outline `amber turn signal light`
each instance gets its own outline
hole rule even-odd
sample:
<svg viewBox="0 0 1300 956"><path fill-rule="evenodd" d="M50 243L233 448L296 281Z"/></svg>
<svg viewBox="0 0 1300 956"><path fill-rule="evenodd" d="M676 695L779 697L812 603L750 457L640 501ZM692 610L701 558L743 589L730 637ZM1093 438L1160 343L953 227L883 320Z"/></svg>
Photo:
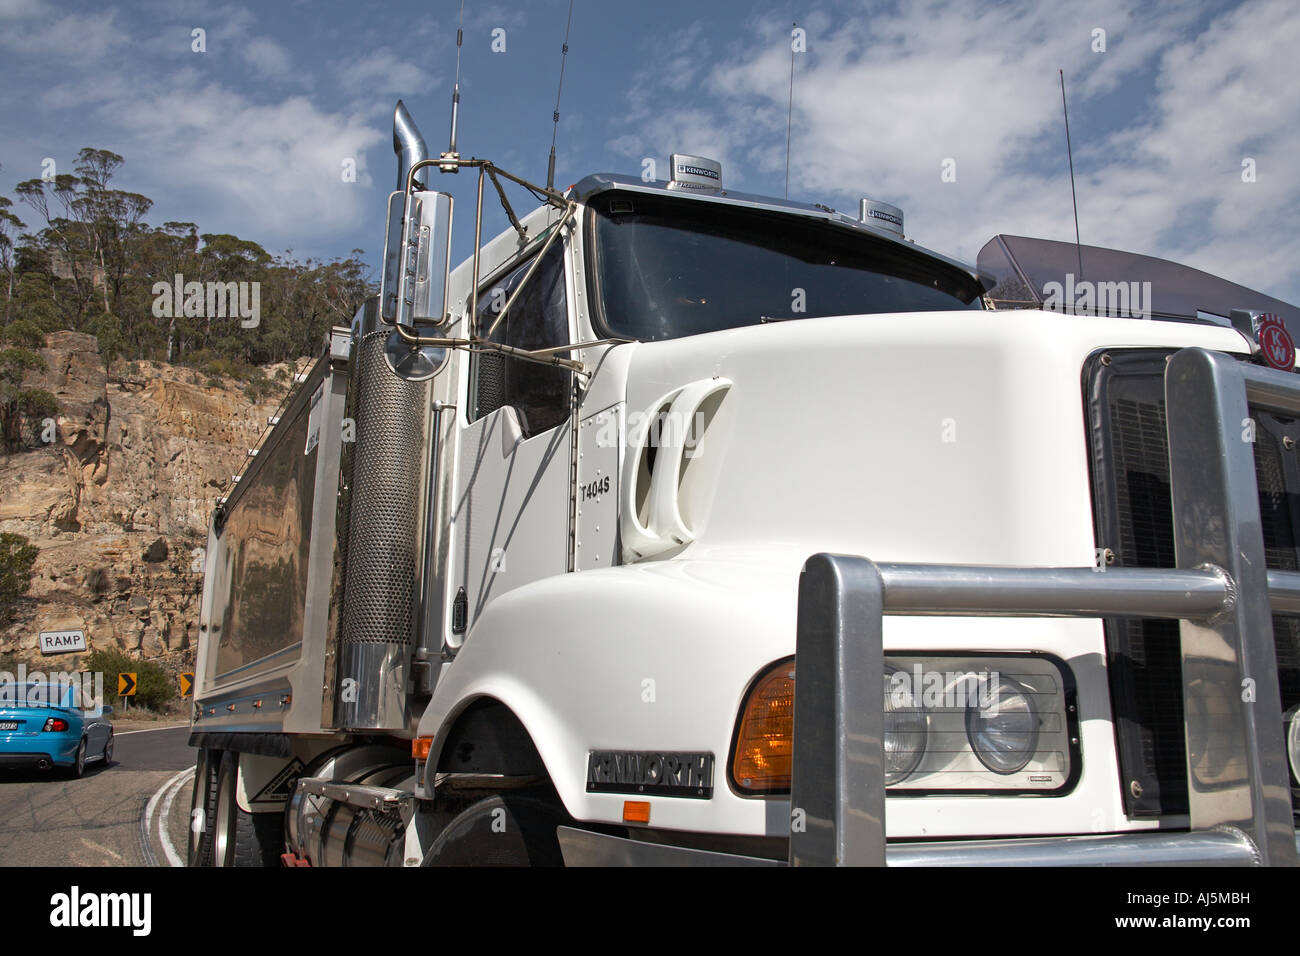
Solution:
<svg viewBox="0 0 1300 956"><path fill-rule="evenodd" d="M795 665L792 658L771 667L756 680L745 701L738 728L732 768L732 780L739 790L756 794L790 790L793 744L794 687Z"/></svg>

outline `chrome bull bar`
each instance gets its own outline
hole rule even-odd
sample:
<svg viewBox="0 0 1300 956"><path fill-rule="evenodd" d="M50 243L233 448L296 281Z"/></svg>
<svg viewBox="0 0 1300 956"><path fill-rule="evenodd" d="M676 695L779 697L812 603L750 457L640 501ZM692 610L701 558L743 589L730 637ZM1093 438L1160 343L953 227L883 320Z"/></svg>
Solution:
<svg viewBox="0 0 1300 956"><path fill-rule="evenodd" d="M921 615L1168 618L1179 619L1191 832L1182 837L1200 846L1212 832L1246 841L1254 853L1236 856L1268 865L1297 866L1297 837L1293 821L1272 614L1300 615L1300 573L1267 570L1254 461L1252 408L1300 418L1300 376L1244 363L1225 354L1188 348L1170 357L1165 382L1176 564L1171 569L1021 568L873 563L864 557L818 554L807 560L799 584L791 807L803 813L790 839L791 865L884 865L886 861L883 729L883 615ZM887 855L898 863L903 846L894 844ZM1040 847L1034 862L1056 862Z"/></svg>

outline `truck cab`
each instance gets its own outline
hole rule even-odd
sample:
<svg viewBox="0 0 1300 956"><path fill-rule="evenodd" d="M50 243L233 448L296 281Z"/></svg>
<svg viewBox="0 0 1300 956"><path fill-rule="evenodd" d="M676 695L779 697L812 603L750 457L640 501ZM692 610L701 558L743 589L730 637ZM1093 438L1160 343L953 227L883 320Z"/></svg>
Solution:
<svg viewBox="0 0 1300 956"><path fill-rule="evenodd" d="M1220 414L1165 411L1166 355L1193 393L1268 395L1278 415L1300 394L1286 374L1251 365L1251 340L1235 327L990 309L987 282L971 268L907 240L901 210L865 199L858 214L726 191L717 163L676 155L668 182L595 174L560 193L408 142L392 199L382 293L333 336L259 453L213 517L202 611L193 743L200 749L191 862L292 864L1000 862L1295 862L1290 785L1300 750L1290 632L1261 626L1294 582L1271 577L1241 598L1250 515L1228 522L1247 542L1236 550L1177 520L1221 496L1260 507L1253 466L1232 491L1207 477L1169 489L1178 464ZM418 178L435 167L478 171L480 231L484 177L520 182L546 200L451 271L446 266L452 202ZM1139 544L1141 522L1168 522L1171 547L1152 560ZM1122 670L1123 648L1164 661L1163 671ZM1146 410L1120 369L1157 378ZM1244 712L1225 693L1247 675L1258 695ZM1162 623L1140 639L1122 628L1129 619ZM1241 469L1240 448L1201 457Z"/></svg>

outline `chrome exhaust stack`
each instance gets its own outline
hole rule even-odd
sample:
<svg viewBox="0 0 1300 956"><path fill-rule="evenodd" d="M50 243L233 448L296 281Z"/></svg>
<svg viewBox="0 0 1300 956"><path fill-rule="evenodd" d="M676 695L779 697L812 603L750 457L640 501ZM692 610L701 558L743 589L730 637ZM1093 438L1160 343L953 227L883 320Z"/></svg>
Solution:
<svg viewBox="0 0 1300 956"><path fill-rule="evenodd" d="M398 160L398 176L395 189L400 192L406 190L407 178L411 169L415 164L429 158L428 148L413 119L400 98L395 106L393 125L393 148ZM426 169L419 170L415 180L419 188L427 190Z"/></svg>

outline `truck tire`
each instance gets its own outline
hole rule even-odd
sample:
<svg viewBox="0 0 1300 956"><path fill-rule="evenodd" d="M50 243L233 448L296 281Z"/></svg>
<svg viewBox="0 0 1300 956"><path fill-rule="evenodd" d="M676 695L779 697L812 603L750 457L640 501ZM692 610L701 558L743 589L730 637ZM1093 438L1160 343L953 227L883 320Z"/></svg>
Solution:
<svg viewBox="0 0 1300 956"><path fill-rule="evenodd" d="M231 752L223 752L216 777L214 822L212 828L212 865L219 867L255 867L278 866L283 848L283 814L278 812L259 814L248 813L240 808L237 801L238 755Z"/></svg>
<svg viewBox="0 0 1300 956"><path fill-rule="evenodd" d="M570 821L557 799L535 794L501 794L480 800L456 816L438 835L425 855L423 866L563 866L563 860L555 828Z"/></svg>
<svg viewBox="0 0 1300 956"><path fill-rule="evenodd" d="M212 829L216 814L217 774L221 759L221 752L200 747L197 757L188 829L189 835L187 862L188 867L209 867L213 865L212 854Z"/></svg>

